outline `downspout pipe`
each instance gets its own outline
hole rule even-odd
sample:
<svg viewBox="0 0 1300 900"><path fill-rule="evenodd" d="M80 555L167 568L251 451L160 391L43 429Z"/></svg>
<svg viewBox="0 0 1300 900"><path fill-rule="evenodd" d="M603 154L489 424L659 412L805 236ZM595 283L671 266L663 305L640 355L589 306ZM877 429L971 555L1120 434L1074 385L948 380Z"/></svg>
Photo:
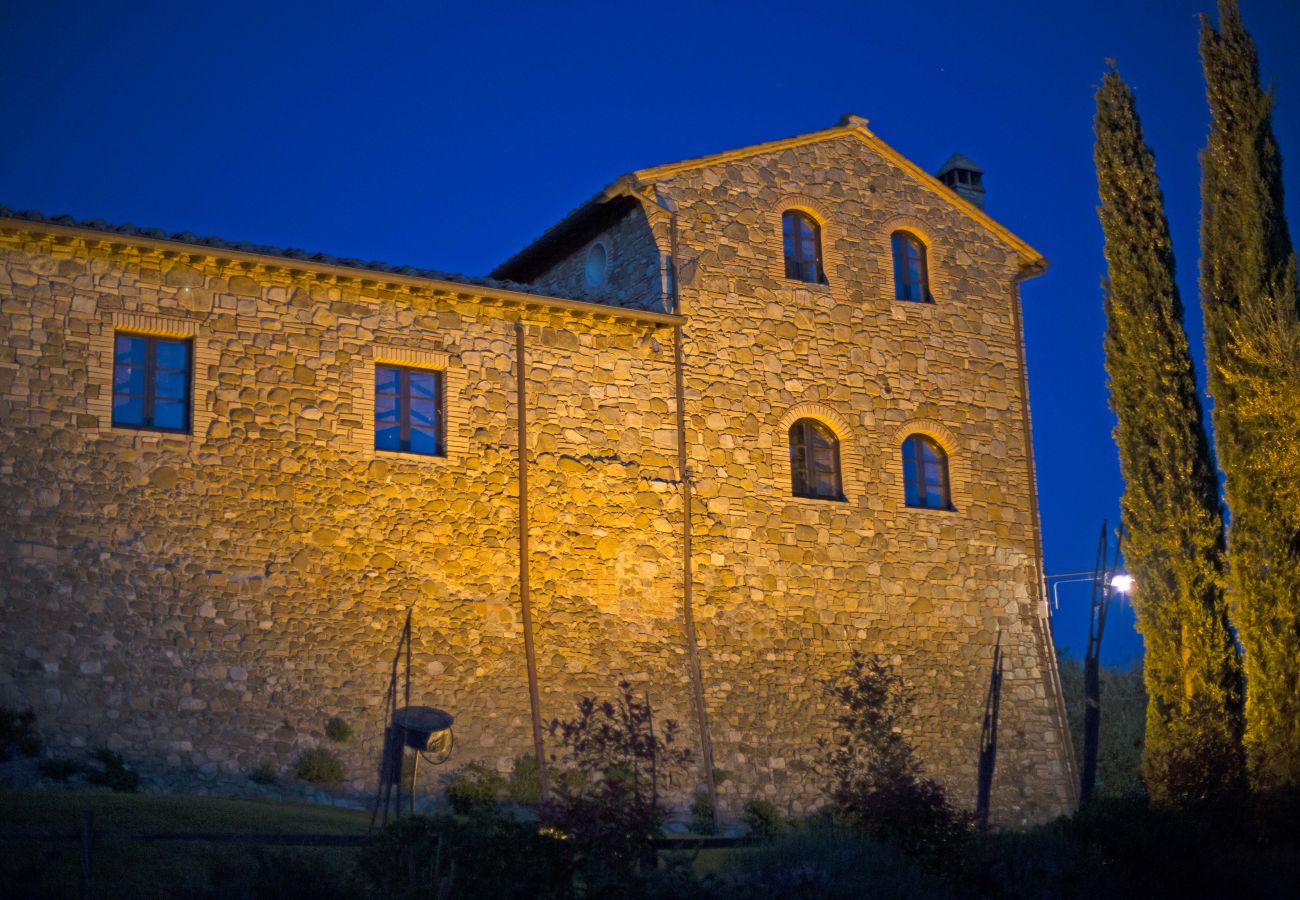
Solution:
<svg viewBox="0 0 1300 900"><path fill-rule="evenodd" d="M1025 342L1020 286L1023 281L1042 275L1046 268L1045 260L1038 265L1023 269L1013 279L1010 302L1016 340L1022 422L1025 445L1026 475L1031 498L1030 511L1034 558L1033 562L1038 609L1036 615L1041 639L1045 686L1052 704L1063 755L1063 768L1067 786L1067 800L1072 810L1079 807L1079 783L1075 769L1073 745L1069 730L1059 669L1059 662L1053 641L1050 605L1047 601L1047 584L1044 566L1041 523L1038 505L1036 471L1033 448Z"/></svg>
<svg viewBox="0 0 1300 900"><path fill-rule="evenodd" d="M674 324L674 375L678 463L682 494L682 573L683 621L687 644L689 672L699 734L703 774L710 805L712 824L716 827L718 803L713 750L703 687L696 628L693 611L693 483L688 461L685 405L683 327L680 320ZM658 208L669 216L671 281L667 288L666 304L671 312L680 317L682 313L680 291L677 205L671 198L629 180L622 179L607 190L609 196L625 194Z"/></svg>
<svg viewBox="0 0 1300 900"><path fill-rule="evenodd" d="M524 324L521 316L514 324L516 343L515 354L517 419L518 525L519 569L518 579L533 738L542 797L548 794L548 784L543 737L530 588L528 463L527 454L526 353Z"/></svg>

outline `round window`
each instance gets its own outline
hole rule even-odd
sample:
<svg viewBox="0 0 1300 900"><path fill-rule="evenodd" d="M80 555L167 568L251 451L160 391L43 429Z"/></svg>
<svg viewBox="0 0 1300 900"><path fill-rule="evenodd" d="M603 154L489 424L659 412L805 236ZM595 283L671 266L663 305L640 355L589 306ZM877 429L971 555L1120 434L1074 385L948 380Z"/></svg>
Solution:
<svg viewBox="0 0 1300 900"><path fill-rule="evenodd" d="M586 280L589 286L596 287L603 283L607 275L608 261L608 253L604 244L599 242L594 244L589 248L586 259L585 270Z"/></svg>

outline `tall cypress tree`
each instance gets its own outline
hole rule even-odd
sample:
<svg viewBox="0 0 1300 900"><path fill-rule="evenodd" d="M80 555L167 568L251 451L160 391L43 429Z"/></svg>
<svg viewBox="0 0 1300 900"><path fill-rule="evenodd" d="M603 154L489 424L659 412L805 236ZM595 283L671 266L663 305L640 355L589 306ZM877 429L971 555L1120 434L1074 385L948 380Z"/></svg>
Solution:
<svg viewBox="0 0 1300 900"><path fill-rule="evenodd" d="M1144 675L1148 697L1143 772L1153 801L1164 804L1193 799L1236 786L1243 780L1240 659L1229 627L1223 588L1223 527L1216 479L1176 282L1172 245L1153 154L1145 143L1132 92L1116 71L1107 71L1096 94L1095 156L1108 272L1105 294L1107 325L1105 348L1112 407L1118 419L1115 433L1125 485L1121 508L1127 533L1126 561L1137 582L1134 604L1145 645Z"/></svg>
<svg viewBox="0 0 1300 900"><path fill-rule="evenodd" d="M1202 154L1201 291L1205 317L1209 389L1214 397L1213 420L1231 520L1228 550L1233 617L1245 655L1246 695L1246 753L1252 784L1261 789L1300 784L1300 510L1288 499L1300 474L1278 449L1297 440L1294 415L1270 401L1297 377L1294 361L1274 351L1296 346L1297 312L1296 260L1284 218L1280 152L1271 127L1272 94L1260 88L1256 47L1244 27L1235 0L1219 0L1219 28L1203 16L1200 43L1212 121L1207 147Z"/></svg>

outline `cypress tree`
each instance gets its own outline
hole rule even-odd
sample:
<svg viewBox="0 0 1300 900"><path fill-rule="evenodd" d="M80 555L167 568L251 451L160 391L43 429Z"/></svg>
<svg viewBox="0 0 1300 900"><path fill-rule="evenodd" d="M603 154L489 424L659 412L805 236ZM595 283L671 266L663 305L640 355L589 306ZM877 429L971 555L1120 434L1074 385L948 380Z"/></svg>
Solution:
<svg viewBox="0 0 1300 900"><path fill-rule="evenodd" d="M1107 71L1096 94L1095 153L1108 274L1105 290L1106 331L1105 346L1111 405L1117 417L1116 438L1125 485L1121 510L1128 535L1125 556L1137 586L1133 601L1145 647L1144 668L1147 702L1143 772L1153 801L1164 804L1199 798L1240 784L1243 778L1240 661L1228 621L1223 585L1223 528L1217 483L1176 282L1172 244L1152 151L1145 143L1132 92L1117 71Z"/></svg>
<svg viewBox="0 0 1300 900"><path fill-rule="evenodd" d="M1296 457L1285 449L1297 439L1295 411L1280 406L1277 399L1295 393L1297 309L1296 260L1284 218L1280 152L1271 125L1272 96L1260 86L1256 47L1244 27L1235 0L1219 0L1219 28L1202 16L1200 47L1212 120L1207 147L1202 154L1201 291L1205 317L1209 391L1214 397L1213 422L1231 520L1228 551L1233 619L1246 657L1245 748L1252 784L1262 790L1300 783L1300 509L1295 505Z"/></svg>

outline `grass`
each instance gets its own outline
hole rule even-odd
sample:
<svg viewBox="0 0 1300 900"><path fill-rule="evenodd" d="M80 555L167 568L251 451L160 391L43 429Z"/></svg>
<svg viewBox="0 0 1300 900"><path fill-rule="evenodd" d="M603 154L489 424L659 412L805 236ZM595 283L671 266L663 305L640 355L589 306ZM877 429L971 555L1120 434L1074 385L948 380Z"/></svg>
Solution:
<svg viewBox="0 0 1300 900"><path fill-rule="evenodd" d="M369 826L370 815L364 811L250 799L227 799L181 796L45 791L0 791L0 834L38 830L80 831L84 809L93 810L96 830L126 831L266 833L287 834L363 834Z"/></svg>
<svg viewBox="0 0 1300 900"><path fill-rule="evenodd" d="M224 845L102 844L95 848L95 896L106 898L205 898L309 895L319 899L348 896L349 874L359 851L348 848L253 848ZM79 832L84 809L93 810L96 831L207 832L298 834L364 834L369 824L368 812L255 800L70 792L0 791L0 835L36 831ZM81 897L80 843L0 844L0 895L18 898Z"/></svg>

